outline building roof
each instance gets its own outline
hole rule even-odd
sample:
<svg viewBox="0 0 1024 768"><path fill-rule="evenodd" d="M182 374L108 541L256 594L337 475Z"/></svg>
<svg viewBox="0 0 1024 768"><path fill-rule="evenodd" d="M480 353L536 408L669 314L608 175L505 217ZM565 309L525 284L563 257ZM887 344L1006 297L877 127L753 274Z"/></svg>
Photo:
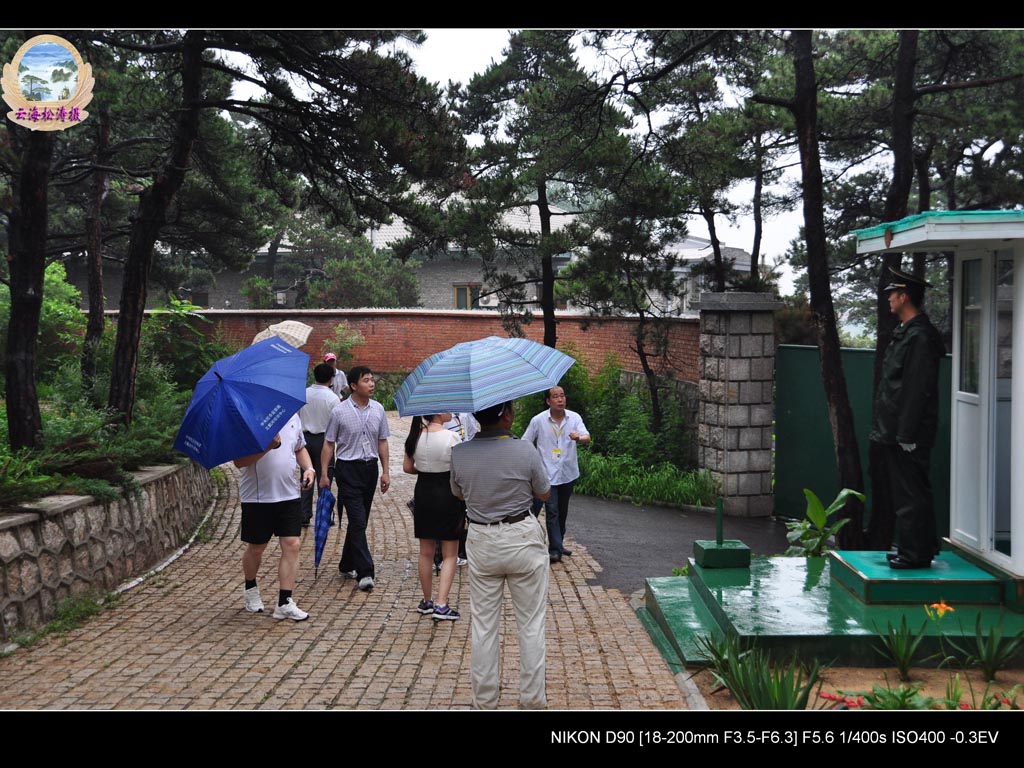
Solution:
<svg viewBox="0 0 1024 768"><path fill-rule="evenodd" d="M1009 240L1024 239L1024 211L932 211L910 216L900 220L853 231L857 239L857 253L891 251L901 251L913 248L938 251L955 249L962 245L980 245L985 242L1003 242Z"/></svg>

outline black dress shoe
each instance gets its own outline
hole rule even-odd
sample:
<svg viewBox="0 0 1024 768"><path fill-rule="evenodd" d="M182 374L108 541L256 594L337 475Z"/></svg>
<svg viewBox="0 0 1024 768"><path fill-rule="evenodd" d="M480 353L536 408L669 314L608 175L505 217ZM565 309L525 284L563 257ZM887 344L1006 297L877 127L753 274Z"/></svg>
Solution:
<svg viewBox="0 0 1024 768"><path fill-rule="evenodd" d="M561 555L564 556L572 556L573 552L570 550L562 549L561 551Z"/></svg>
<svg viewBox="0 0 1024 768"><path fill-rule="evenodd" d="M561 554L555 553L549 555L550 563L557 563L561 561Z"/></svg>
<svg viewBox="0 0 1024 768"><path fill-rule="evenodd" d="M892 569L904 570L905 569L923 569L930 568L931 563L930 561L920 562L920 563L907 560L900 556L897 555L889 559L889 567Z"/></svg>

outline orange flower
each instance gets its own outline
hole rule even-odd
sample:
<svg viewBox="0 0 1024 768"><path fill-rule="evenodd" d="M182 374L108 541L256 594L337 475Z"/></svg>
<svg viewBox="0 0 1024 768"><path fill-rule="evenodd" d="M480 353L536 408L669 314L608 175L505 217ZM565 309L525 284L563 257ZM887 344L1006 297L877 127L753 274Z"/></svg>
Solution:
<svg viewBox="0 0 1024 768"><path fill-rule="evenodd" d="M945 603L944 599L940 599L939 603L934 603L925 607L925 610L930 619L941 619L946 612L954 612L955 609L951 606Z"/></svg>

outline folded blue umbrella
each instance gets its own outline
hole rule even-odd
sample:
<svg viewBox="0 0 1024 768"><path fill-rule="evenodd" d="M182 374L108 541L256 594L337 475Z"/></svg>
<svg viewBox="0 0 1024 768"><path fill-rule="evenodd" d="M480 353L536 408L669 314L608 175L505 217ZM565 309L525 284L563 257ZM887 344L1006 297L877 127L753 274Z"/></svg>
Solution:
<svg viewBox="0 0 1024 768"><path fill-rule="evenodd" d="M400 416L427 415L448 412L457 413L476 412L500 403L557 386L562 376L576 362L573 358L555 349L527 339L516 338L489 337L479 340L461 343L427 358L404 380L394 398Z"/></svg>
<svg viewBox="0 0 1024 768"><path fill-rule="evenodd" d="M174 448L188 455L208 469L228 461L263 451L292 416L304 405L309 355L274 337L245 348L236 354L216 362L197 384L175 441Z"/></svg>
<svg viewBox="0 0 1024 768"><path fill-rule="evenodd" d="M335 498L330 488L322 488L319 492L315 523L315 579L318 575L318 570L322 557L330 527L334 527L333 513Z"/></svg>

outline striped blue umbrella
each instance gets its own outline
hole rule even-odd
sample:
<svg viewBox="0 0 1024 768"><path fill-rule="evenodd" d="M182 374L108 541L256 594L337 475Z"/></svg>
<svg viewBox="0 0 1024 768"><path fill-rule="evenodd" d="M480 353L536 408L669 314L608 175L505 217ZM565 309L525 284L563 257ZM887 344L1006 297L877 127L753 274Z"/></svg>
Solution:
<svg viewBox="0 0 1024 768"><path fill-rule="evenodd" d="M576 362L573 358L550 347L526 339L493 337L461 343L427 358L405 379L394 397L400 416L425 415L448 412L476 412L497 404L556 386L564 374Z"/></svg>

